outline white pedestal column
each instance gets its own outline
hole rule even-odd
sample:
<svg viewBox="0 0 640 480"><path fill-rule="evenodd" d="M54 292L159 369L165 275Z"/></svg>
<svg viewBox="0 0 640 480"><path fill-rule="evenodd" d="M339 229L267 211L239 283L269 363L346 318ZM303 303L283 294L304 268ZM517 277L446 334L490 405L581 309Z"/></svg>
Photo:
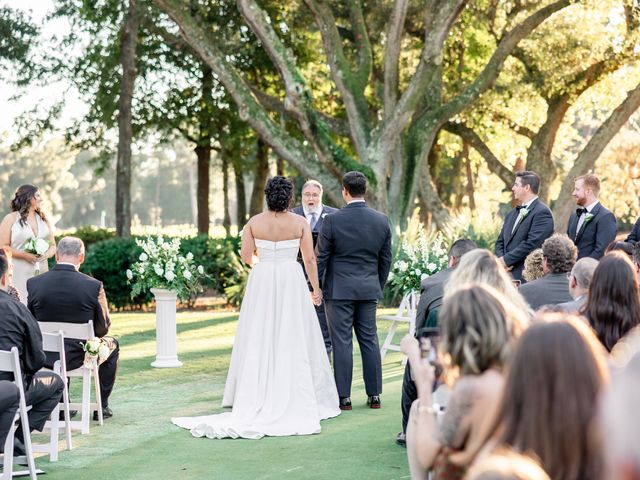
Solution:
<svg viewBox="0 0 640 480"><path fill-rule="evenodd" d="M162 368L182 367L182 362L178 361L177 352L176 307L177 296L175 292L166 289L152 288L151 291L154 294L156 303L156 360L151 363L151 367Z"/></svg>

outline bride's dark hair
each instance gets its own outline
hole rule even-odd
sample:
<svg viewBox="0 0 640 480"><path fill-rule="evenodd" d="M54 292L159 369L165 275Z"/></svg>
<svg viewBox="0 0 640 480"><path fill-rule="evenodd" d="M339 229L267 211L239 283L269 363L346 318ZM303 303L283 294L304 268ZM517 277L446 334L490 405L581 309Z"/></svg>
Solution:
<svg viewBox="0 0 640 480"><path fill-rule="evenodd" d="M266 198L267 206L270 211L281 212L287 211L290 207L293 197L293 185L291 181L282 176L274 176L268 180L264 191Z"/></svg>
<svg viewBox="0 0 640 480"><path fill-rule="evenodd" d="M16 191L10 205L12 211L18 212L20 216L20 225L26 225L28 213L31 206L31 201L35 196L38 191L38 187L28 184L26 184L19 187ZM44 220L46 220L44 213L38 208L34 211Z"/></svg>

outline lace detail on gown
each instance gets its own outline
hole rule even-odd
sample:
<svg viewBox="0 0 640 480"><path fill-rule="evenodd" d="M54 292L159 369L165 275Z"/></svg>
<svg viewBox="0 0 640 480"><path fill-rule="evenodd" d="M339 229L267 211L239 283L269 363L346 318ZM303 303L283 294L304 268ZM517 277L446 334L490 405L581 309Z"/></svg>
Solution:
<svg viewBox="0 0 640 480"><path fill-rule="evenodd" d="M193 436L215 438L247 438L256 439L266 436L280 436L314 434L320 432L320 420L336 416L340 413L338 406L338 396L320 328L301 266L297 262L300 238L276 242L256 239L259 261L251 270L241 308L223 399L222 406L233 406L232 411L209 416L173 418L172 422L181 427L190 429Z"/></svg>

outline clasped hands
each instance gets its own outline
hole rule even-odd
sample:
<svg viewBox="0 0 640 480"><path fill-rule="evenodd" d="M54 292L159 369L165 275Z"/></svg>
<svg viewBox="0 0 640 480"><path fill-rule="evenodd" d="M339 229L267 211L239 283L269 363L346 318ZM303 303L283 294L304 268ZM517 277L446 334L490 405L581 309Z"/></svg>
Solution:
<svg viewBox="0 0 640 480"><path fill-rule="evenodd" d="M317 306L321 306L323 299L322 291L318 289L311 292L311 299L313 304Z"/></svg>

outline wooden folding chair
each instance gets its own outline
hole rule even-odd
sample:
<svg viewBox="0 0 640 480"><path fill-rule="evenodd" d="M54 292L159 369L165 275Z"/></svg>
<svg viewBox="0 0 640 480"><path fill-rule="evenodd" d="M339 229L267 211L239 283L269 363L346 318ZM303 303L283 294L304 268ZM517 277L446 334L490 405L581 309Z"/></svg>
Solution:
<svg viewBox="0 0 640 480"><path fill-rule="evenodd" d="M97 358L94 358L88 366L84 365L74 370L66 370L66 376L70 378L75 377L81 377L83 382L82 387L82 403L69 403L69 409L80 409L80 420L71 420L70 425L72 430L80 430L82 434L89 434L90 418L93 411L97 411L98 421L101 426L103 425L103 419L101 401L99 375ZM39 322L40 328L43 333L53 333L62 332L65 338L71 338L84 341L92 339L95 337L92 320L83 324L59 322ZM94 382L96 403L91 403L91 385L92 377Z"/></svg>

